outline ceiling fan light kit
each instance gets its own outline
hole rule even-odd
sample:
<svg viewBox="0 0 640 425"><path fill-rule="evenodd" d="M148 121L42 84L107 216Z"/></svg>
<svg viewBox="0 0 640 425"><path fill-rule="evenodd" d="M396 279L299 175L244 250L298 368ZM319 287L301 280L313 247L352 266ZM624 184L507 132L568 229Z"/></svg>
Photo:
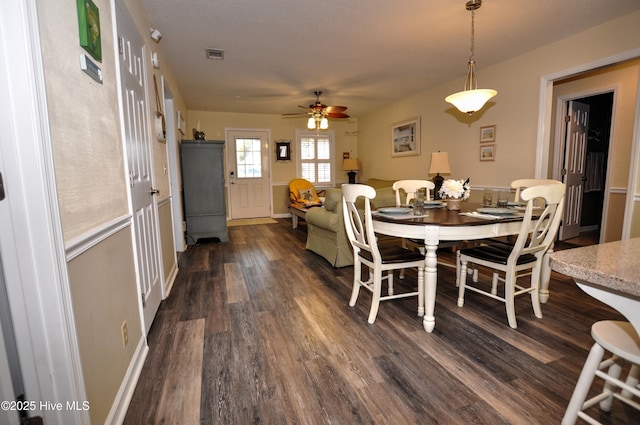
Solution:
<svg viewBox="0 0 640 425"><path fill-rule="evenodd" d="M459 110L470 115L479 110L484 106L487 101L497 94L497 91L492 89L477 89L477 78L475 72L475 62L474 58L475 40L475 10L479 9L482 4L482 0L472 0L465 3L466 10L470 10L472 15L471 34L471 51L468 64L468 71L463 91L447 96L444 101L451 103Z"/></svg>

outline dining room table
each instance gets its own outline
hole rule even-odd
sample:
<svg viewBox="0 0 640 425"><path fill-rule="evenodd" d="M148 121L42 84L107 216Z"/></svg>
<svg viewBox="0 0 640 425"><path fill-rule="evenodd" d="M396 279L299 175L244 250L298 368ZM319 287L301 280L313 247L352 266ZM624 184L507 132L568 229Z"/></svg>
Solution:
<svg viewBox="0 0 640 425"><path fill-rule="evenodd" d="M425 310L423 318L423 326L426 332L432 332L435 327L435 306L437 283L437 251L441 242L452 241L470 241L503 237L519 234L524 216L524 206L520 204L511 204L507 211L503 208L488 208L479 203L465 201L460 203L460 210L448 210L443 202L433 201L425 204L422 215L415 215L411 208L384 209L380 208L373 213L373 228L376 233L403 238L424 240L426 265L425 270ZM549 264L549 255L554 251L551 247L545 255L539 289L540 301L546 303L549 297L549 282L551 271Z"/></svg>

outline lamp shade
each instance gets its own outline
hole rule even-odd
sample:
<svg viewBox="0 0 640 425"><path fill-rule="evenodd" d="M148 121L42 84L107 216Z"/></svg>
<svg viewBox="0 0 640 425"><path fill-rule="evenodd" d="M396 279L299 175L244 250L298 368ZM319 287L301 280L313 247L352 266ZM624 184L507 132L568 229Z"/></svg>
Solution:
<svg viewBox="0 0 640 425"><path fill-rule="evenodd" d="M459 110L464 113L471 114L481 109L489 99L496 95L498 91L491 89L477 89L473 90L465 90L451 95L445 98L445 101L451 103Z"/></svg>
<svg viewBox="0 0 640 425"><path fill-rule="evenodd" d="M451 173L448 156L448 152L431 152L431 161L429 170L429 174Z"/></svg>
<svg viewBox="0 0 640 425"><path fill-rule="evenodd" d="M358 160L354 158L348 158L343 160L343 170L347 171L348 170L358 170L359 168Z"/></svg>

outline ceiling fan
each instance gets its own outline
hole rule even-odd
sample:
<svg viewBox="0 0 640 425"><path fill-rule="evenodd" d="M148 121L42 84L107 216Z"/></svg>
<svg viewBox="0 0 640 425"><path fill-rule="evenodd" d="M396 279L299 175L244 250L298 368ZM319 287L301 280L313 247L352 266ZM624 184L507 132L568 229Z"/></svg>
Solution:
<svg viewBox="0 0 640 425"><path fill-rule="evenodd" d="M310 129L324 129L328 128L328 118L349 118L349 116L343 112L348 108L344 106L327 106L322 103L319 98L323 91L314 91L316 98L315 102L307 107L299 105L299 107L307 110L308 112L304 113L282 114L285 116L294 116L309 115L309 118L307 126Z"/></svg>

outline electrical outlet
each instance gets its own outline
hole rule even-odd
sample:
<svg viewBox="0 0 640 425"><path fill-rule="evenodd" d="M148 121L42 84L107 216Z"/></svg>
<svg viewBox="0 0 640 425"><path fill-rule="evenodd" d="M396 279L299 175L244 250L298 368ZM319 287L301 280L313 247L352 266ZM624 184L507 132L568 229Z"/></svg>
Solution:
<svg viewBox="0 0 640 425"><path fill-rule="evenodd" d="M127 323L128 322L124 321L121 327L122 336L123 346L126 347L128 343L128 334Z"/></svg>

